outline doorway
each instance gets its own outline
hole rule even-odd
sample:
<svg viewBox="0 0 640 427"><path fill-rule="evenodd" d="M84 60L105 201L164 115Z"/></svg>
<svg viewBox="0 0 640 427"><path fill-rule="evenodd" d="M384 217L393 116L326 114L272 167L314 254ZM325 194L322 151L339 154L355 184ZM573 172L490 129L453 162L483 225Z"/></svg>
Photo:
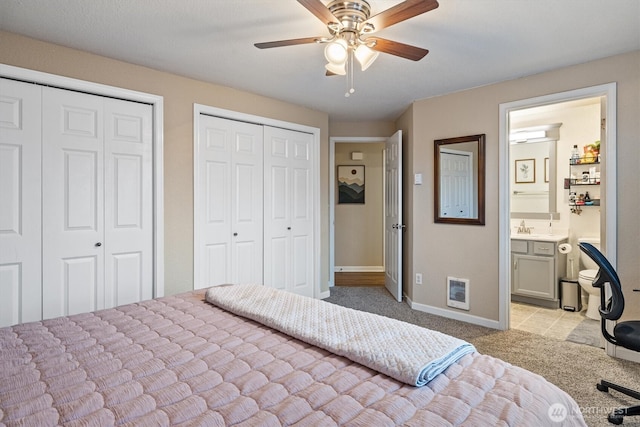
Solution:
<svg viewBox="0 0 640 427"><path fill-rule="evenodd" d="M601 138L603 146L601 168L602 180L601 197L603 201L600 211L600 233L602 249L614 265L616 256L616 179L615 173L606 174L606 170L615 171L616 153L616 83L602 85L513 102L500 105L500 175L509 177L513 160L510 155L509 144L510 117L512 113L538 107L555 105L566 102L597 98L602 99L602 123ZM499 185L500 222L499 253L500 283L499 287L500 299L500 328L506 330L510 326L511 276L511 180L503 179ZM568 205L559 204L557 210L562 218L570 215Z"/></svg>
<svg viewBox="0 0 640 427"><path fill-rule="evenodd" d="M398 130L391 136L387 138L330 138L329 171L330 183L329 187L330 207L329 211L330 223L329 243L330 277L330 286L334 285L335 267L335 234L336 188L337 190L335 147L336 142L384 142L384 151L379 147L373 151L378 157L382 164L379 168L378 192L373 192L382 202L382 207L374 208L377 214L382 213L383 227L374 225L373 229L383 229L382 245L374 244L374 246L383 248L382 257L382 269L385 275L385 287L393 296L396 301L401 302L403 298L402 289L402 245L403 233L405 226L402 221L402 131ZM348 185L352 176L365 178L364 168L355 166L343 168L345 178L342 187L347 193L354 191L358 192L366 188L364 179L356 183L362 187L353 188ZM363 160L363 152L353 152L350 157L351 160ZM363 229L360 235L356 234L352 238L356 240L369 234L371 230ZM366 200L366 192L356 198L346 197L363 202ZM355 218L361 219L365 217L360 215Z"/></svg>
<svg viewBox="0 0 640 427"><path fill-rule="evenodd" d="M377 276L382 275L384 280L385 263L384 240L384 149L387 138L381 137L369 137L363 138L345 137L331 139L330 158L330 229L330 286L337 284L336 273L352 274ZM351 166L357 167L364 177L364 197L361 203L340 203L338 176L340 170L348 171Z"/></svg>

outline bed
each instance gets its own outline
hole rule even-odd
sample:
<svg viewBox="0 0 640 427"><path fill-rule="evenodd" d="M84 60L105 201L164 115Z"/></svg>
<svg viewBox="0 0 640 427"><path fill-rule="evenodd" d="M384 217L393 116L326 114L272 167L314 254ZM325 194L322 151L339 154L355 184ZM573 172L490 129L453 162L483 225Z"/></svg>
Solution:
<svg viewBox="0 0 640 427"><path fill-rule="evenodd" d="M94 312L0 328L0 426L108 426L112 425L137 426L281 426L343 426L549 425L559 421L564 425L585 425L576 402L564 392L539 376L495 358L472 351L467 347L422 386L413 385L355 361L341 353L327 350L322 343L310 344L281 331L278 326L260 323L246 313L238 314L207 301L209 294L202 290ZM314 322L336 326L315 313ZM389 352L404 345L388 342ZM322 301L312 300L316 304L339 307Z"/></svg>

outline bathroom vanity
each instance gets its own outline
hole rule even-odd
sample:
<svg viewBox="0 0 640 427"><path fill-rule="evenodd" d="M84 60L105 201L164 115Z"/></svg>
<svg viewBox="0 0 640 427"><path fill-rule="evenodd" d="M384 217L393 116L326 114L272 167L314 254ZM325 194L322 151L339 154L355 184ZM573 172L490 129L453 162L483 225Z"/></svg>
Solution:
<svg viewBox="0 0 640 427"><path fill-rule="evenodd" d="M560 308L559 279L566 275L566 255L558 252L558 245L567 241L568 235L550 235L516 234L511 236L511 300L551 308Z"/></svg>

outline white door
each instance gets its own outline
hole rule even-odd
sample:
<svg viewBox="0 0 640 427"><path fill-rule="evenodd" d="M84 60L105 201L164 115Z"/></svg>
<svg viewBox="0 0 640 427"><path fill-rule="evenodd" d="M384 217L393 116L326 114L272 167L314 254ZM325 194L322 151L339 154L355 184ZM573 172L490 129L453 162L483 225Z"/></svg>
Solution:
<svg viewBox="0 0 640 427"><path fill-rule="evenodd" d="M43 319L101 309L152 297L153 287L152 162L151 106L75 92L45 87L43 91L42 184L43 226L42 238L43 292Z"/></svg>
<svg viewBox="0 0 640 427"><path fill-rule="evenodd" d="M440 179L440 195L441 199L440 208L440 216L450 218L470 218L473 192L473 154L469 152L446 149L441 149L440 158L440 170L441 174Z"/></svg>
<svg viewBox="0 0 640 427"><path fill-rule="evenodd" d="M198 188L195 201L195 226L194 246L197 253L195 257L195 290L225 283L262 283L263 253L263 126L209 116L201 115L199 119L198 139L195 155L196 161L195 177Z"/></svg>
<svg viewBox="0 0 640 427"><path fill-rule="evenodd" d="M43 207L46 211L43 224L43 318L50 318L104 308L104 174L103 101L100 97L45 87L43 91L43 172L42 193Z"/></svg>
<svg viewBox="0 0 640 427"><path fill-rule="evenodd" d="M264 126L265 148L264 210L265 214L264 240L265 244L264 255L264 281L265 285L311 297L314 297L313 274L313 201L311 151L314 136L306 133Z"/></svg>
<svg viewBox="0 0 640 427"><path fill-rule="evenodd" d="M105 164L105 215L104 219L105 245L105 307L112 307L153 298L153 163L152 106L145 104L105 98L104 102L105 112L104 156Z"/></svg>
<svg viewBox="0 0 640 427"><path fill-rule="evenodd" d="M385 251L385 286L398 302L402 301L402 237L404 226L402 222L402 132L398 131L386 141L385 148Z"/></svg>
<svg viewBox="0 0 640 427"><path fill-rule="evenodd" d="M0 327L25 322L40 320L42 312L41 267L41 88L36 85L4 79L0 79Z"/></svg>

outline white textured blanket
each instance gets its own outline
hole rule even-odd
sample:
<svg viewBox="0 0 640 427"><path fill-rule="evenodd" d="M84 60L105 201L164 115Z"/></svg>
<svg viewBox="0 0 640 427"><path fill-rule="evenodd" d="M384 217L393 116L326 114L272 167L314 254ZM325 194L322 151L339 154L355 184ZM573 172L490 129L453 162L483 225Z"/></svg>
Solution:
<svg viewBox="0 0 640 427"><path fill-rule="evenodd" d="M464 341L442 333L379 315L355 310L322 301L259 285L223 285L210 288L206 293L207 301L228 311L251 319L308 343L320 347L411 385L423 386L463 356L476 351L472 345Z"/></svg>

